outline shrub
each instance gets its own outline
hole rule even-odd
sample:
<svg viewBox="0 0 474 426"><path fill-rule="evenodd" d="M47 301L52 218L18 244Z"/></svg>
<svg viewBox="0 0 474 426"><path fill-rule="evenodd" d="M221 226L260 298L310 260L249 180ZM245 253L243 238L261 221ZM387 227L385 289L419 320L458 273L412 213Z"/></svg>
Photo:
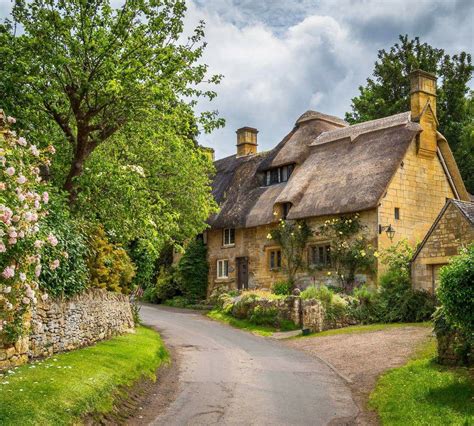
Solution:
<svg viewBox="0 0 474 426"><path fill-rule="evenodd" d="M348 314L348 302L340 296L327 287L323 285L318 287L314 286L310 286L305 289L300 295L303 300L314 299L319 300L322 304L325 310L326 314L326 318L329 320L335 320L343 317Z"/></svg>
<svg viewBox="0 0 474 426"><path fill-rule="evenodd" d="M173 268L167 268L162 267L159 272L158 276L157 276L155 288L157 301L154 303L161 303L169 299L182 295L180 291L176 282L175 276L176 274Z"/></svg>
<svg viewBox="0 0 474 426"><path fill-rule="evenodd" d="M434 297L425 291L413 290L408 275L403 271L390 270L381 277L380 282L381 289L379 297L380 311L380 320L384 322L418 322L430 319L435 309L436 301Z"/></svg>
<svg viewBox="0 0 474 426"><path fill-rule="evenodd" d="M197 239L189 243L184 254L180 260L177 267L177 277L182 293L189 301L194 302L205 299L207 290L208 277L207 249L202 240Z"/></svg>
<svg viewBox="0 0 474 426"><path fill-rule="evenodd" d="M319 300L324 304L330 305L334 294L327 286L321 285L323 286L309 286L301 292L300 297L304 300L311 299L315 299Z"/></svg>
<svg viewBox="0 0 474 426"><path fill-rule="evenodd" d="M249 315L249 321L257 325L266 325L275 326L275 327L279 325L278 316L278 310L274 307L267 307L256 305L251 311Z"/></svg>
<svg viewBox="0 0 474 426"><path fill-rule="evenodd" d="M165 301L164 304L171 307L182 308L183 308L187 307L190 303L188 299L187 299L183 296L176 296L172 298Z"/></svg>
<svg viewBox="0 0 474 426"><path fill-rule="evenodd" d="M441 269L440 276L440 285L437 291L438 297L443 307L446 319L450 324L462 330L466 333L472 333L474 329L474 244L471 244L468 249L462 251L461 255L452 258L450 264Z"/></svg>
<svg viewBox="0 0 474 426"><path fill-rule="evenodd" d="M102 226L98 226L91 240L91 251L88 261L91 277L91 286L105 289L126 294L130 293L132 289L132 280L135 274L135 268L130 258L125 250L119 245L110 242Z"/></svg>
<svg viewBox="0 0 474 426"><path fill-rule="evenodd" d="M133 279L133 286L145 289L149 287L153 287L155 275L155 267L159 254L152 241L143 239L139 239L131 242L128 247L128 252L136 268L136 273Z"/></svg>
<svg viewBox="0 0 474 426"><path fill-rule="evenodd" d="M89 286L89 271L87 265L87 258L89 250L84 224L76 219L72 220L64 196L55 193L50 202L50 211L44 222L45 232L49 235L55 235L57 241L56 245L45 244L42 254L43 269L39 278L39 286L53 296L68 297L83 291ZM56 260L59 266L55 264Z"/></svg>
<svg viewBox="0 0 474 426"><path fill-rule="evenodd" d="M290 295L292 290L292 286L290 282L286 281L279 281L275 283L274 283L272 287L272 293L276 295Z"/></svg>
<svg viewBox="0 0 474 426"><path fill-rule="evenodd" d="M368 288L366 285L353 289L352 298L349 299L349 308L350 316L359 322L366 324L376 322L378 322L380 317L379 306L379 298L377 292Z"/></svg>

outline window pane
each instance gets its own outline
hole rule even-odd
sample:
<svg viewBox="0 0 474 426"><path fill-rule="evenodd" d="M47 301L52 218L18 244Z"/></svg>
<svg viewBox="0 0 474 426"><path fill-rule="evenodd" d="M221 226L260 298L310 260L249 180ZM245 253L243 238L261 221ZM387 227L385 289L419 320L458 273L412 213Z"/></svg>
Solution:
<svg viewBox="0 0 474 426"><path fill-rule="evenodd" d="M331 249L329 245L327 246L326 247L326 265L330 265L331 263Z"/></svg>
<svg viewBox="0 0 474 426"><path fill-rule="evenodd" d="M279 183L278 182L278 169L275 169L271 170L271 184Z"/></svg>
<svg viewBox="0 0 474 426"><path fill-rule="evenodd" d="M227 277L228 277L228 260L225 260L224 263L224 276Z"/></svg>
<svg viewBox="0 0 474 426"><path fill-rule="evenodd" d="M220 261L219 260L217 264L218 268L218 277L221 277L222 275L222 262Z"/></svg>
<svg viewBox="0 0 474 426"><path fill-rule="evenodd" d="M235 242L235 228L234 230L233 228L229 230L229 244L234 244Z"/></svg>
<svg viewBox="0 0 474 426"><path fill-rule="evenodd" d="M285 182L288 180L288 168L289 167L285 166L283 167L282 168L282 181Z"/></svg>
<svg viewBox="0 0 474 426"><path fill-rule="evenodd" d="M266 173L266 184L268 187L271 183L271 173L272 172L268 171Z"/></svg>
<svg viewBox="0 0 474 426"><path fill-rule="evenodd" d="M294 168L294 166L293 165L289 165L288 168L288 178L290 177Z"/></svg>
<svg viewBox="0 0 474 426"><path fill-rule="evenodd" d="M272 251L270 253L270 269L274 269L275 265L275 253L276 252Z"/></svg>
<svg viewBox="0 0 474 426"><path fill-rule="evenodd" d="M280 268L281 266L281 251L277 251L277 267Z"/></svg>

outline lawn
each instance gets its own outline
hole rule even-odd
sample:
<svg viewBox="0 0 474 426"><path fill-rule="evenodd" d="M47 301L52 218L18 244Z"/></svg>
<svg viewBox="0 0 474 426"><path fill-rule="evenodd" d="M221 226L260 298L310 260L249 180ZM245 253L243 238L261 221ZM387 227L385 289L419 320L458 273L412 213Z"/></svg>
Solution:
<svg viewBox="0 0 474 426"><path fill-rule="evenodd" d="M436 349L436 339L432 339L419 350L415 357L404 366L389 371L380 378L375 389L370 398L370 407L376 409L384 425L474 425L474 404L472 398L474 394L474 385L472 371L462 368L449 368L440 366L435 363Z"/></svg>
<svg viewBox="0 0 474 426"><path fill-rule="evenodd" d="M343 334L354 334L372 332L384 330L392 328L409 327L409 326L416 327L433 327L433 324L430 322L424 322L422 323L386 323L363 325L350 326L342 328L336 329L332 329L316 333L312 333L306 336L300 335L293 338L320 337Z"/></svg>
<svg viewBox="0 0 474 426"><path fill-rule="evenodd" d="M293 323L289 322L282 325L279 329L275 327L264 325L257 325L245 319L237 319L230 315L217 310L212 310L206 315L210 318L227 324L237 328L257 334L263 336L271 336L274 332L281 331L287 331L296 329Z"/></svg>
<svg viewBox="0 0 474 426"><path fill-rule="evenodd" d="M0 377L0 425L38 425L77 424L82 416L89 413L103 413L112 410L114 398L124 391L124 386L131 385L142 377L155 378L155 370L164 362L168 362L169 358L166 350L158 334L153 330L139 326L134 334L128 334L104 341L90 347L56 355L50 358L16 368Z"/></svg>

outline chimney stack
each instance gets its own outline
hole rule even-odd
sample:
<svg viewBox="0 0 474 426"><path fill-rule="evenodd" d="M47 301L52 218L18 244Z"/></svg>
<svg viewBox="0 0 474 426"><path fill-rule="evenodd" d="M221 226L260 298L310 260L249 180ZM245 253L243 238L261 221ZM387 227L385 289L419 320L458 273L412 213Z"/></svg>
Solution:
<svg viewBox="0 0 474 426"><path fill-rule="evenodd" d="M410 75L410 83L411 87L410 94L411 116L412 121L418 122L422 126L422 131L418 138L418 153L421 157L432 158L436 155L437 147L437 131L438 121L436 115L436 75L421 70L414 70Z"/></svg>
<svg viewBox="0 0 474 426"><path fill-rule="evenodd" d="M242 127L236 131L237 135L237 157L245 156L255 154L257 153L257 138L258 130L254 128L248 127Z"/></svg>

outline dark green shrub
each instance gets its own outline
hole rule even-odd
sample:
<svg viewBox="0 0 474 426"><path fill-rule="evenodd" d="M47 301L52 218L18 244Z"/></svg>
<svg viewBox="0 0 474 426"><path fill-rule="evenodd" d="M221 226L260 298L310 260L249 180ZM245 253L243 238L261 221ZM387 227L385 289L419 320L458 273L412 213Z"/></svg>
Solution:
<svg viewBox="0 0 474 426"><path fill-rule="evenodd" d="M189 301L194 302L206 299L208 276L207 249L204 243L199 238L189 243L185 252L179 262L177 268L177 278L182 293Z"/></svg>
<svg viewBox="0 0 474 426"><path fill-rule="evenodd" d="M459 256L452 258L450 264L441 269L440 276L440 285L437 291L438 297L443 307L446 319L451 325L460 329L469 334L474 332L474 244L471 244L468 249L464 250Z"/></svg>
<svg viewBox="0 0 474 426"><path fill-rule="evenodd" d="M187 307L190 303L188 299L182 296L176 296L172 298L165 301L164 304L171 307L183 308Z"/></svg>
<svg viewBox="0 0 474 426"><path fill-rule="evenodd" d="M274 283L272 287L272 293L278 295L290 295L292 290L292 286L290 282L286 281L279 281L275 283Z"/></svg>
<svg viewBox="0 0 474 426"><path fill-rule="evenodd" d="M348 303L340 296L327 287L323 285L321 286L308 286L299 296L304 300L315 299L321 302L325 310L327 319L333 321L348 315Z"/></svg>
<svg viewBox="0 0 474 426"><path fill-rule="evenodd" d="M46 235L53 234L57 239L57 245L46 244L43 248L42 255L42 262L43 266L39 280L40 287L52 296L68 297L83 291L89 286L89 271L87 265L87 259L89 251L85 224L71 217L64 196L56 193L50 200L49 206L50 212L45 219L43 231ZM55 269L52 263L58 259L60 265Z"/></svg>
<svg viewBox="0 0 474 426"><path fill-rule="evenodd" d="M381 277L380 282L379 306L380 310L380 320L384 322L419 322L429 320L434 312L436 304L436 298L425 291L412 290L410 279L404 271L390 270Z"/></svg>
<svg viewBox="0 0 474 426"><path fill-rule="evenodd" d="M158 252L151 241L140 239L141 240L136 240L130 243L128 248L128 252L132 260L136 267L136 273L133 279L133 287L140 287L144 289L153 285L155 276L155 267L158 256Z"/></svg>
<svg viewBox="0 0 474 426"><path fill-rule="evenodd" d="M379 297L377 292L364 285L353 289L352 298L349 299L349 313L352 318L361 323L366 324L377 322L380 320Z"/></svg>
<svg viewBox="0 0 474 426"><path fill-rule="evenodd" d="M238 298L233 305L232 310L232 316L239 319L248 319L250 316L250 310L252 309L253 303L258 297L256 294L250 294L246 294Z"/></svg>

